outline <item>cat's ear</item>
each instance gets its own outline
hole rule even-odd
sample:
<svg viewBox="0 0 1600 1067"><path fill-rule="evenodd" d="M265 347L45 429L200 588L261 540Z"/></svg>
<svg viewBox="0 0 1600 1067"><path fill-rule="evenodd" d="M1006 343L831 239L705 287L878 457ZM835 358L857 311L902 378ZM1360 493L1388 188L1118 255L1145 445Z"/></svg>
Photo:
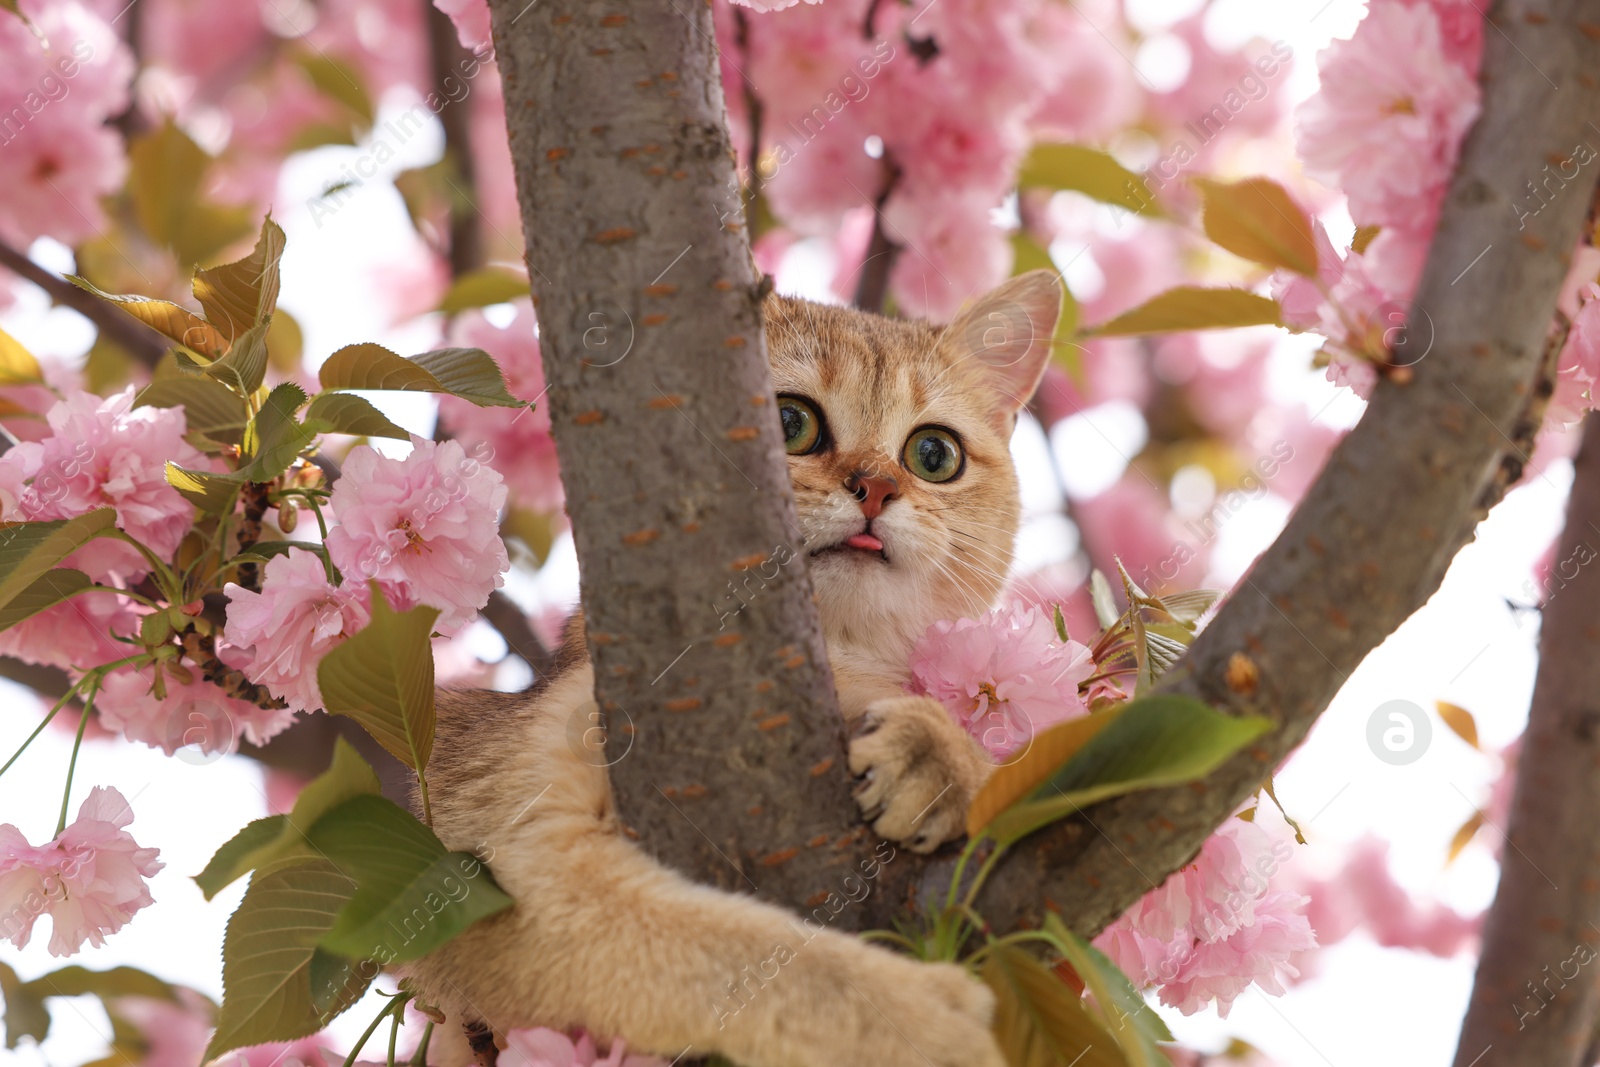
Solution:
<svg viewBox="0 0 1600 1067"><path fill-rule="evenodd" d="M1061 292L1058 275L1048 270L1034 270L1013 278L981 297L948 326L940 342L955 359L982 362L997 402L997 416L1007 427L1032 396L1050 360L1052 338L1061 309Z"/></svg>

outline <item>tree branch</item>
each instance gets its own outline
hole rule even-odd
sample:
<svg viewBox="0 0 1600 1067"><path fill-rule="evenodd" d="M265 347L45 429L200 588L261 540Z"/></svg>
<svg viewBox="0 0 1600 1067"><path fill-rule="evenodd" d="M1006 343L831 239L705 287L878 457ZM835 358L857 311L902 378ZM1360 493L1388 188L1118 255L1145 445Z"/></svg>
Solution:
<svg viewBox="0 0 1600 1067"><path fill-rule="evenodd" d="M0 265L41 288L55 303L68 307L89 319L105 337L124 349L133 359L153 369L165 355L171 344L162 335L103 300L79 288L35 263L22 252L0 240Z"/></svg>
<svg viewBox="0 0 1600 1067"><path fill-rule="evenodd" d="M1528 178L1587 139L1587 120L1600 111L1600 84L1586 75L1600 62L1600 42L1583 31L1593 8L1579 0L1496 4L1483 62L1483 113L1465 143L1411 314L1408 344L1427 351L1409 384L1381 381L1362 420L1341 443L1285 528L1169 677L1168 687L1230 712L1269 715L1278 727L1199 785L1137 794L1097 806L1085 817L1041 836L999 868L980 910L1000 929L1037 916L1048 899L1080 934L1093 934L1194 854L1202 842L1300 741L1360 660L1435 592L1451 559L1523 469L1550 393L1555 345L1546 343L1556 298L1593 189L1593 174L1563 188L1535 214L1520 210Z"/></svg>
<svg viewBox="0 0 1600 1067"><path fill-rule="evenodd" d="M845 780L843 737L800 541L761 327L761 291L746 241L708 6L661 0L610 2L494 0L491 6L531 276L536 290L548 400L580 562L588 644L595 665L597 699L611 729L607 749L618 810L655 856L705 879L797 903L832 885L820 847L857 822Z"/></svg>
<svg viewBox="0 0 1600 1067"><path fill-rule="evenodd" d="M1594 654L1600 631L1600 568L1593 567L1600 521L1600 418L1587 417L1558 558L1576 566L1576 575L1548 593L1541 623L1539 668L1524 740L1498 890L1484 927L1483 949L1455 1060L1460 1067L1482 1060L1484 1066L1588 1067L1594 1058L1578 1059L1600 1020L1600 985L1591 966L1600 940L1600 861L1594 817L1600 801L1600 658Z"/></svg>
<svg viewBox="0 0 1600 1067"><path fill-rule="evenodd" d="M470 103L463 99L458 105L444 107L437 113L444 132L446 157L454 164L456 196L450 197L449 263L452 277L457 278L484 265L484 253L477 203L476 161L473 152ZM451 18L429 0L420 0L426 13L431 79L434 89L443 99L454 99L454 91L446 84L461 81L461 64L473 57L460 43Z"/></svg>

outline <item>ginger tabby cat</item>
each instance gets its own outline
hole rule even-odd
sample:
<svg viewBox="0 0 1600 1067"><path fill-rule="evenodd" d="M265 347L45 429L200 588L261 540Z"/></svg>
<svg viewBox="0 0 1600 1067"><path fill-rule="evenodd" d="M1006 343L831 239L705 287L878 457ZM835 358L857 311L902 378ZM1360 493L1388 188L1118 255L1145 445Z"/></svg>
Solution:
<svg viewBox="0 0 1600 1067"><path fill-rule="evenodd" d="M573 638L562 671L532 694L441 693L430 776L436 831L450 849L478 850L515 903L407 969L424 1000L440 1005L452 1021L435 1037L435 1062L464 1063L470 1055L458 1021L482 1020L498 1032L523 1026L585 1027L600 1039L623 1038L635 1053L723 1055L745 1067L1004 1067L988 1027L994 1002L986 988L954 965L921 963L830 929L808 930L783 909L692 883L638 851L618 831L606 769L580 757L568 743L568 720L592 698L593 676L580 640ZM849 762L862 812L878 835L924 853L961 834L965 809L993 766L986 755L934 699L906 694L911 646L932 622L984 613L998 597L1009 566L1021 506L1008 440L1047 363L1061 295L1053 274L1040 270L1017 277L980 299L949 328L896 320L774 295L766 303L766 333L798 509L840 703L850 734ZM776 959L781 971L752 979L752 966Z"/></svg>

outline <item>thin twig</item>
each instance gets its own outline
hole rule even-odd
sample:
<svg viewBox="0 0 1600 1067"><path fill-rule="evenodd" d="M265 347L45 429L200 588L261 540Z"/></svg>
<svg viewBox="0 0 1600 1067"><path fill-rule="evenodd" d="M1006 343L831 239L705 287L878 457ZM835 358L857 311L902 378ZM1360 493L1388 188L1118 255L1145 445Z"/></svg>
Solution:
<svg viewBox="0 0 1600 1067"><path fill-rule="evenodd" d="M35 263L24 254L0 240L0 265L38 286L56 303L78 312L93 322L102 335L116 344L137 361L152 369L157 365L169 349L171 343L161 335L107 302L79 288Z"/></svg>

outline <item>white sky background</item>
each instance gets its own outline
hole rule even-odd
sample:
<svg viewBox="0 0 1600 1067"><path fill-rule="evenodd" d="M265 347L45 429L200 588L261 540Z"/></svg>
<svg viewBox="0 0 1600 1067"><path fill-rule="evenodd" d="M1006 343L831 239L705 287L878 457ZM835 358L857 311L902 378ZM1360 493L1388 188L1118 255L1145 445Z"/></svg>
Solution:
<svg viewBox="0 0 1600 1067"><path fill-rule="evenodd" d="M1400 697L1429 709L1437 698L1460 703L1475 713L1486 747L1501 746L1522 731L1535 668L1536 618L1514 618L1505 600L1523 601L1532 564L1558 530L1572 468L1564 460L1510 495L1454 564L1440 593L1352 675L1278 784L1279 796L1312 840L1296 862L1314 865L1337 854L1337 844L1373 832L1392 842L1391 864L1405 887L1472 912L1492 900L1497 868L1480 844L1446 868L1450 835L1486 797L1495 766L1435 722L1431 748L1420 761L1400 768L1381 763L1366 747L1366 721L1378 705ZM48 920L42 920L27 951L0 953L25 979L71 961L99 969L127 962L220 997L220 947L227 917L244 889L240 882L207 905L191 881L217 846L266 808L258 767L238 757L196 767L121 741L87 743L79 760L73 811L93 784L115 785L137 813L131 831L142 845L159 847L166 869L151 882L156 902L99 949L62 962L47 956ZM1180 1039L1217 1051L1231 1035L1248 1040L1285 1067L1361 1067L1380 1048L1382 1062L1442 1067L1450 1062L1473 971L1470 956L1443 961L1405 951L1381 950L1359 933L1323 955L1320 975L1278 999L1247 992L1225 1022L1210 1012L1189 1018L1161 1009ZM376 339L408 354L433 341L426 325L396 332L374 267L403 260L415 247L400 198L378 176L317 227L305 206L361 149L330 147L297 158L285 171L275 215L289 233L281 303L304 327L308 353L321 356L346 343ZM1332 37L1348 35L1362 12L1359 0L1216 0L1208 27L1222 45L1257 37L1287 40L1296 55L1289 91L1296 102L1315 88L1314 54ZM51 728L0 782L0 811L36 843L47 838L54 823L71 736ZM1125 413L1100 408L1056 429L1056 445L1076 487L1098 488L1114 481L1127 461L1100 436L1137 443L1142 428ZM1071 549L1046 467L1043 436L1031 422L1021 427L1015 448L1030 495L1021 552L1033 565L1061 557ZM109 1027L95 1000L53 1001L56 1028L44 1047L5 1055L20 1065L75 1065L105 1054ZM1284 339L1273 365L1272 398L1305 402L1331 425L1350 425L1362 407L1309 370L1305 339ZM1286 514L1282 502L1270 497L1247 506L1225 525L1215 550L1214 584L1231 582L1276 532ZM24 299L0 323L42 356L79 357L92 333L77 315ZM538 582L521 581L510 590L527 606L576 599L570 539L562 539ZM823 251L802 244L783 271L783 286L821 298L832 272ZM0 747L7 755L37 722L28 694L6 683L3 693L13 710L0 730ZM1198 8L1197 2L1130 0L1133 20L1152 33ZM383 407L404 426L427 435L434 417L426 399L384 395ZM432 161L442 144L436 126L404 145L388 171ZM1172 50L1152 43L1138 56L1153 82L1171 77ZM347 1042L378 1010L371 995L334 1029ZM34 253L59 271L70 268L70 255L43 242Z"/></svg>

